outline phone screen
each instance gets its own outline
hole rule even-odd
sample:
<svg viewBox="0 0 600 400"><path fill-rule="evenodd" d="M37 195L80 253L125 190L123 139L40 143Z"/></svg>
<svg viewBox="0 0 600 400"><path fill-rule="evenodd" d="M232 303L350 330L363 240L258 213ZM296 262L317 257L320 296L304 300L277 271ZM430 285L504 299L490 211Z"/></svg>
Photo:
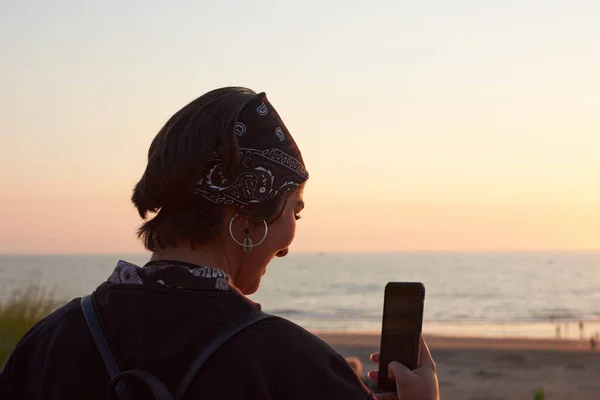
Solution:
<svg viewBox="0 0 600 400"><path fill-rule="evenodd" d="M392 361L397 361L413 370L418 368L424 301L424 286L420 283L389 283L385 289L379 371L379 387L383 390L396 392L396 385L394 381L388 378L388 364Z"/></svg>

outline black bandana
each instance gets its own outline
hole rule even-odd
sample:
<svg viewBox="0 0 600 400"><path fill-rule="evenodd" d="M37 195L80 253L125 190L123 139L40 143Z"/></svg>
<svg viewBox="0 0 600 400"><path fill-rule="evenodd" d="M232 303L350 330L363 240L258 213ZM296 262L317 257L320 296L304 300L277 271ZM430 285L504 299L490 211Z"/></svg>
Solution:
<svg viewBox="0 0 600 400"><path fill-rule="evenodd" d="M208 162L206 173L195 185L194 194L199 194L216 204L233 205L241 208L258 204L295 189L309 178L303 162L301 154L295 142L276 111L268 101L264 93L260 93L246 105L239 115L235 128L240 149L241 171L236 177L226 176L221 154L217 152Z"/></svg>

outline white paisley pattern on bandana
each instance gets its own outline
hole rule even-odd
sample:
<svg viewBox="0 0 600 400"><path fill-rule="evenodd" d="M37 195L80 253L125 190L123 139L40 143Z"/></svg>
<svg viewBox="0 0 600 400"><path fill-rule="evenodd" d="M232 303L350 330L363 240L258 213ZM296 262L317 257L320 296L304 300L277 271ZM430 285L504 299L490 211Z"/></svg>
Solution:
<svg viewBox="0 0 600 400"><path fill-rule="evenodd" d="M185 273L189 274L187 279L193 279L214 280L214 288L220 290L231 290L232 281L229 275L219 268L204 266L185 266L170 262L155 262L156 265L149 265L143 268L131 263L120 260L112 273L107 280L111 284L144 285L151 277L158 278L161 273L170 272L169 269L181 269ZM168 287L171 285L163 279L155 279L158 284ZM181 284L174 287L181 288Z"/></svg>
<svg viewBox="0 0 600 400"><path fill-rule="evenodd" d="M217 149L212 156L205 167L205 172L194 185L193 194L201 195L213 203L227 205L233 205L242 208L258 204L295 189L308 179L309 175L304 165L301 154L294 140L276 111L268 101L265 94L261 92L240 112L235 128L240 152L239 170L235 176L226 174L222 156Z"/></svg>

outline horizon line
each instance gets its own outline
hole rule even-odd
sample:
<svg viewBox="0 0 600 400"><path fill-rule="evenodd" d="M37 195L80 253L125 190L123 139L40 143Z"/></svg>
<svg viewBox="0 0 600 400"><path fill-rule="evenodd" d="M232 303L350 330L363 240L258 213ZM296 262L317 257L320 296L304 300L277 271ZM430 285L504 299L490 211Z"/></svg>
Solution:
<svg viewBox="0 0 600 400"><path fill-rule="evenodd" d="M498 249L480 250L395 250L373 251L341 251L337 250L331 251L316 250L306 251L291 251L289 255L300 254L304 255L353 254L455 254L462 253L460 254L507 253L600 253L600 248L588 249L529 249L507 250ZM16 253L0 252L0 256L101 256L132 255L139 256L152 254L145 250L144 252L26 252Z"/></svg>

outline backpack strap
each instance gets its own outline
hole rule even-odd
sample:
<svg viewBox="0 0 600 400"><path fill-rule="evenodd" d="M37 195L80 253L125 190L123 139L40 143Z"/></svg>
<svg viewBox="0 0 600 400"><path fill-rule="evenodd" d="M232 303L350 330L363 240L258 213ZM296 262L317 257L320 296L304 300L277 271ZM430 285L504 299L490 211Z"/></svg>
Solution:
<svg viewBox="0 0 600 400"><path fill-rule="evenodd" d="M96 310L93 294L82 297L81 306L86 322L105 365L111 379L108 388L107 396L115 389L120 400L132 400L132 396L128 390L123 379L127 377L135 378L145 383L151 390L157 399L169 400L174 399L182 399L196 375L205 362L228 341L234 336L246 328L264 319L276 317L254 308L248 313L235 320L220 331L210 344L205 347L193 362L181 382L174 398L163 382L148 372L138 369L121 372L118 367L100 324Z"/></svg>
<svg viewBox="0 0 600 400"><path fill-rule="evenodd" d="M132 369L120 373L112 378L107 389L107 397L108 399L115 389L116 385L124 382L123 379L127 377L135 378L143 382L151 391L155 399L162 400L174 400L173 396L164 383L153 375L141 369Z"/></svg>
<svg viewBox="0 0 600 400"><path fill-rule="evenodd" d="M207 360L229 340L238 333L250 326L258 322L268 318L276 318L275 316L261 311L257 309L253 308L250 312L233 321L231 324L225 326L209 345L206 346L192 363L186 374L182 380L176 393L176 399L182 399L186 393L190 385L200 369Z"/></svg>
<svg viewBox="0 0 600 400"><path fill-rule="evenodd" d="M103 361L111 380L113 380L120 372L117 364L103 331L95 309L95 301L92 293L81 298L81 305L83 314L94 341ZM133 400L123 380L116 385L116 391L120 400Z"/></svg>

